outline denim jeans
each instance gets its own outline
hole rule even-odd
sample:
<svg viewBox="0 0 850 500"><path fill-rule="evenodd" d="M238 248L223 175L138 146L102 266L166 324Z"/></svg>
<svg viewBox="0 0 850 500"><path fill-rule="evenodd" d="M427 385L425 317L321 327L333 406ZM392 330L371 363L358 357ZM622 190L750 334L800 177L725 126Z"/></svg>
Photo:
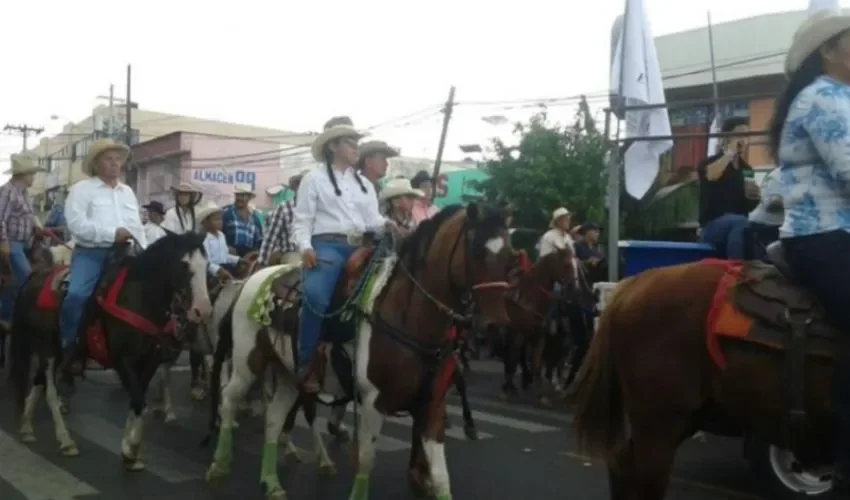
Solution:
<svg viewBox="0 0 850 500"><path fill-rule="evenodd" d="M70 279L67 294L61 306L60 317L60 331L63 349L74 343L76 343L81 320L89 299L93 292L102 274L111 250L107 248L87 248L76 246L73 251L70 269Z"/></svg>
<svg viewBox="0 0 850 500"><path fill-rule="evenodd" d="M328 241L313 237L312 244L317 257L317 265L312 269L305 269L303 281L303 302L299 326L298 363L299 370L308 366L319 342L323 320L322 314L327 313L341 274L348 260L357 248L343 243Z"/></svg>
<svg viewBox="0 0 850 500"><path fill-rule="evenodd" d="M736 214L726 214L708 222L702 229L700 240L705 243L711 244L728 259L737 260L744 259L745 231L749 222L747 216Z"/></svg>
<svg viewBox="0 0 850 500"><path fill-rule="evenodd" d="M27 242L17 241L13 241L9 243L10 250L9 261L13 282L5 285L0 292L0 320L11 322L13 313L15 300L18 291L31 272L31 267L26 255Z"/></svg>

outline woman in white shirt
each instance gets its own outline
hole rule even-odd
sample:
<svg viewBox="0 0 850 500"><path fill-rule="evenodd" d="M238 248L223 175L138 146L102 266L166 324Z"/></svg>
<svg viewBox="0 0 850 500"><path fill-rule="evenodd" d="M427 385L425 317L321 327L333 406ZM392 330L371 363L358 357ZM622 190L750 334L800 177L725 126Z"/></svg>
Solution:
<svg viewBox="0 0 850 500"><path fill-rule="evenodd" d="M203 194L199 189L187 182L182 182L177 186L170 187L175 194L175 206L166 212L162 227L167 231L178 234L183 234L196 230L196 207L202 198Z"/></svg>

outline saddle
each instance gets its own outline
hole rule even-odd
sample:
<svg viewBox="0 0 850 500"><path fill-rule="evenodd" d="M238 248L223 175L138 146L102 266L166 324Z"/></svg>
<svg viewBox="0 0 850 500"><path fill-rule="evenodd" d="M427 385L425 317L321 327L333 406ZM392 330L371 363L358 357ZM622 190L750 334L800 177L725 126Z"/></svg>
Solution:
<svg viewBox="0 0 850 500"><path fill-rule="evenodd" d="M806 361L809 356L832 358L836 355L836 340L841 338L837 329L830 325L823 310L812 294L794 283L794 277L787 263L781 242L774 242L765 249L770 263L755 261L743 263L743 276L733 288L731 298L734 305L743 313L753 318L747 340L783 350L785 354L784 385L787 389L786 398L786 430L803 425L806 416L805 407L805 383Z"/></svg>

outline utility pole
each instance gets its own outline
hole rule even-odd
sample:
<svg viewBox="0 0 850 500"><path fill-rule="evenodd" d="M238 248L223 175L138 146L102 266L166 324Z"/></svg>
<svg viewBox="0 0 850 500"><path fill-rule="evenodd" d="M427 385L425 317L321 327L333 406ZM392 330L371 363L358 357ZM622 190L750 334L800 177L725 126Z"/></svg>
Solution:
<svg viewBox="0 0 850 500"><path fill-rule="evenodd" d="M107 128L107 133L110 139L114 139L114 123L115 119L114 108L114 85L110 84L109 96L108 100L109 112L109 122Z"/></svg>
<svg viewBox="0 0 850 500"><path fill-rule="evenodd" d="M442 126L434 167L432 179L432 183L434 184L434 189L432 189L431 198L433 200L436 194L436 184L438 180L446 139L448 127L453 111L455 96L455 86L451 86L449 92L448 98L443 111L444 114Z"/></svg>
<svg viewBox="0 0 850 500"><path fill-rule="evenodd" d="M31 135L37 136L44 131L44 127L34 127L26 124L20 125L16 125L6 124L3 130L9 132L22 136L22 151L26 152L28 137Z"/></svg>
<svg viewBox="0 0 850 500"><path fill-rule="evenodd" d="M126 122L126 142L127 146L132 146L132 119L131 114L132 110L131 83L131 65L128 64L126 71L126 100L125 104Z"/></svg>

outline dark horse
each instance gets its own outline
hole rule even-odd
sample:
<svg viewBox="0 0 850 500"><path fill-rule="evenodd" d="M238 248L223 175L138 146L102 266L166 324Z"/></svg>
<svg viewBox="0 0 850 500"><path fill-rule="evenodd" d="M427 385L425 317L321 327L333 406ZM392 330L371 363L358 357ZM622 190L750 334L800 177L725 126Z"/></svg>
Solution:
<svg viewBox="0 0 850 500"><path fill-rule="evenodd" d="M105 366L115 370L130 398L130 408L121 449L128 470L142 470L144 465L139 453L143 428L143 413L148 384L163 359L179 342L167 329L172 314L185 314L193 321L199 321L211 310L206 281L207 260L203 247L203 237L195 234L167 235L136 256L117 256L108 263L83 316L81 342L83 353ZM55 384L57 367L62 360L58 324L59 309L68 268L58 266L33 273L19 291L12 323L13 332L11 378L14 385L17 408L21 415L20 432L23 442L35 441L32 424L33 413L39 398L44 394L52 415L61 453L70 456L77 455L79 451L64 422ZM37 359L37 370L30 389L30 367L34 354Z"/></svg>
<svg viewBox="0 0 850 500"><path fill-rule="evenodd" d="M699 430L717 434L757 436L761 441L792 452L802 467L809 469L832 464L834 412L830 390L838 338L809 294L793 285L779 252L771 258L776 266L758 262L706 261L650 270L622 281L612 293L600 319L599 326L570 395L575 406L575 430L582 446L602 457L608 465L611 500L661 500L666 494L675 453L681 442Z"/></svg>

